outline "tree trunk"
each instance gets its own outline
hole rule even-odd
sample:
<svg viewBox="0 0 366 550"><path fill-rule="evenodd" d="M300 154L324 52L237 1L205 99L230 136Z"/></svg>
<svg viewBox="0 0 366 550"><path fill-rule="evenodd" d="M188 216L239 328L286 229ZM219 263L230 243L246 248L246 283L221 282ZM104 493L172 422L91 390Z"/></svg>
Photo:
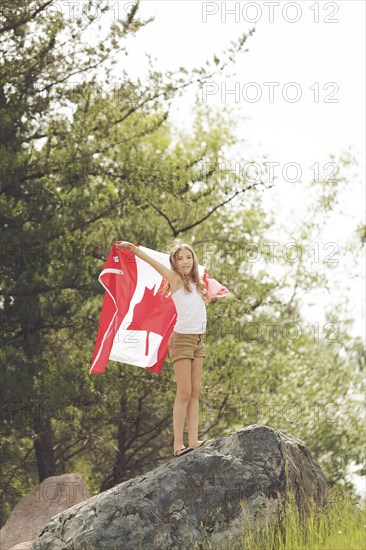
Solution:
<svg viewBox="0 0 366 550"><path fill-rule="evenodd" d="M118 434L117 438L118 442L118 450L111 475L106 479L104 481L101 486L101 491L105 491L114 486L124 481L124 462L126 449L127 429L125 420L127 408L127 400L125 395L122 395L120 401L120 412L118 426Z"/></svg>
<svg viewBox="0 0 366 550"><path fill-rule="evenodd" d="M34 443L37 465L38 474L40 483L45 479L56 474L56 464L53 446L53 432L48 407L41 406L43 400L44 392L42 381L45 371L45 367L42 363L41 321L41 311L38 297L33 296L28 299L23 300L24 304L21 314L23 328L23 347L25 354L28 359L28 366L32 378L37 379L38 383L33 394L34 403L36 404L33 421L33 428L35 436Z"/></svg>
<svg viewBox="0 0 366 550"><path fill-rule="evenodd" d="M36 418L35 423L35 427L36 437L34 442L34 446L36 455L39 480L40 483L48 477L56 475L56 466L53 448L53 434L51 424L49 419Z"/></svg>

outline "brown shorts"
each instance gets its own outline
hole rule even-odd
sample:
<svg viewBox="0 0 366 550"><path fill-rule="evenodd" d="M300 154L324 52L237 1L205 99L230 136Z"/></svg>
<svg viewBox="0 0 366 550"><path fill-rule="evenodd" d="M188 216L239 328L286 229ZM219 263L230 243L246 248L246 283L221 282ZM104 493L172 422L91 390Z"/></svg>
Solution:
<svg viewBox="0 0 366 550"><path fill-rule="evenodd" d="M206 357L206 352L203 340L203 334L184 334L173 331L168 342L168 348L170 357L173 362L179 359L187 358L192 360L196 357Z"/></svg>

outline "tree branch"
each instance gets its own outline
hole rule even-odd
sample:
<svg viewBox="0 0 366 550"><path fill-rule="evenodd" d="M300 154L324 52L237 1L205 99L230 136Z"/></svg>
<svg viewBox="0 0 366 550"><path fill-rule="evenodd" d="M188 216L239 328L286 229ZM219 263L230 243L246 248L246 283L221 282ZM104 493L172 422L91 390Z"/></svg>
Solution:
<svg viewBox="0 0 366 550"><path fill-rule="evenodd" d="M16 22L12 22L7 27L6 25L0 29L0 33L2 33L6 32L10 30L13 30L27 23L33 19L41 12L54 2L52 1L54 0L49 0L42 4L31 14L28 14Z"/></svg>
<svg viewBox="0 0 366 550"><path fill-rule="evenodd" d="M175 238L179 233L183 233L202 223L208 219L214 212L226 204L230 202L237 196L242 193L246 192L251 189L260 184L258 183L265 184L262 182L256 182L242 190L236 191L232 196L218 204L210 210L209 210L207 214L198 220L186 226L179 229L176 229L171 221L167 215L160 209L150 201L149 202L154 209L166 220L170 227Z"/></svg>

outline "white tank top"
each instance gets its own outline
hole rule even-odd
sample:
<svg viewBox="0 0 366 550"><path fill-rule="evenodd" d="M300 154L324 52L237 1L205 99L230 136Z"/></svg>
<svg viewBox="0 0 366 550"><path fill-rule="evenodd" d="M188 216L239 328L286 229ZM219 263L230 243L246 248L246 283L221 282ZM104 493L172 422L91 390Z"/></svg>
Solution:
<svg viewBox="0 0 366 550"><path fill-rule="evenodd" d="M203 334L206 330L207 319L206 316L206 305L201 295L197 290L195 283L189 282L190 287L193 291L190 293L186 294L183 287L174 292L171 296L175 304L177 312L177 318L173 331L184 334Z"/></svg>

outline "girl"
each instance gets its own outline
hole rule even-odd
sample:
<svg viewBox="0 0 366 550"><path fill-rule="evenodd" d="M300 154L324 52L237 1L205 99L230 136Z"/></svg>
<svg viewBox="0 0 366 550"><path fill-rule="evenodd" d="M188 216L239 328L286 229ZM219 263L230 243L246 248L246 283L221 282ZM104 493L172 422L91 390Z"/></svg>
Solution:
<svg viewBox="0 0 366 550"><path fill-rule="evenodd" d="M123 241L117 241L117 249L129 249L139 258L150 264L165 280L165 284L162 290L163 295L167 297L170 293L177 309L177 320L168 343L169 354L173 363L176 380L176 395L173 410L174 456L180 456L198 447L209 443L214 440L198 440L199 393L204 356L206 356L203 335L206 329L206 306L209 301L209 295L199 274L197 257L189 244L181 243L175 244L169 254L171 270L129 242ZM189 447L184 446L183 439L184 426L186 415L188 420Z"/></svg>

